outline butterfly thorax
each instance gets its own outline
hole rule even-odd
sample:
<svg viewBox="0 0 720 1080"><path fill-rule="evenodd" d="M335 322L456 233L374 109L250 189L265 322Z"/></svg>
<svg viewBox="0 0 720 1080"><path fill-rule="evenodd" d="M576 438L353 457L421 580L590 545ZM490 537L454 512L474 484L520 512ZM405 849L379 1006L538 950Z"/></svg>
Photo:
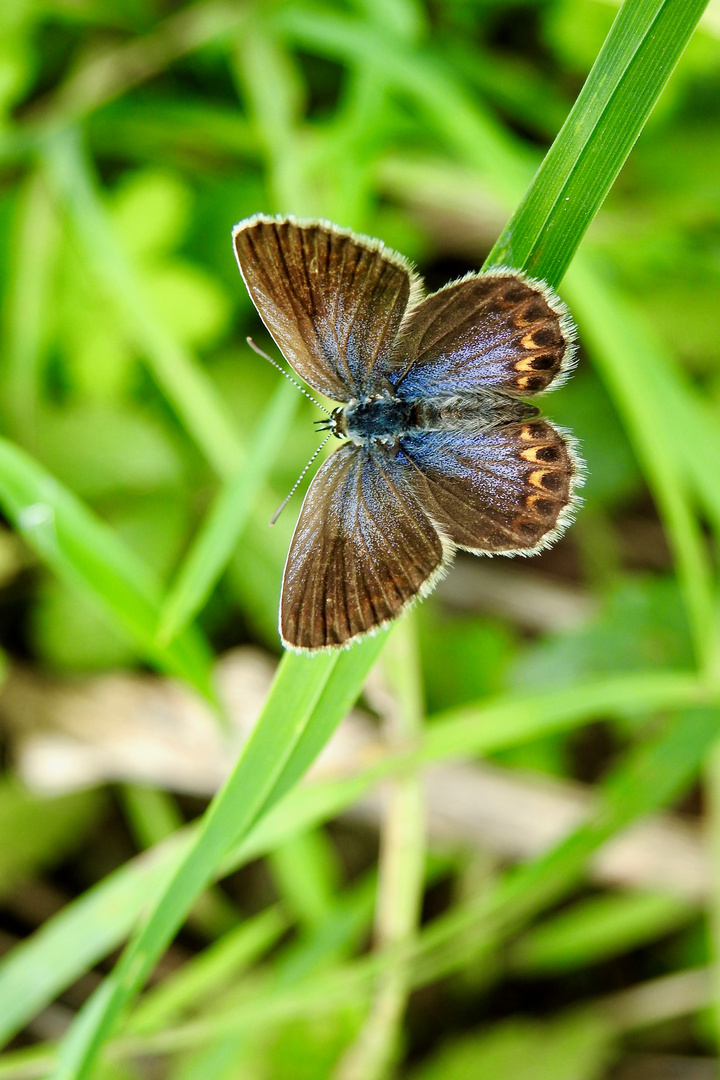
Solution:
<svg viewBox="0 0 720 1080"><path fill-rule="evenodd" d="M346 406L335 409L331 417L330 428L337 437L346 437L360 445L373 441L392 445L405 434L424 430L459 431L479 431L500 425L524 420L536 415L539 410L534 406L508 396L481 391L473 391L446 396L416 400L386 394L357 401L350 401Z"/></svg>
<svg viewBox="0 0 720 1080"><path fill-rule="evenodd" d="M370 441L392 443L404 433L416 426L416 405L399 397L386 394L358 401L351 401L345 407L337 409L332 413L333 431L340 437L345 436L354 442L361 444Z"/></svg>

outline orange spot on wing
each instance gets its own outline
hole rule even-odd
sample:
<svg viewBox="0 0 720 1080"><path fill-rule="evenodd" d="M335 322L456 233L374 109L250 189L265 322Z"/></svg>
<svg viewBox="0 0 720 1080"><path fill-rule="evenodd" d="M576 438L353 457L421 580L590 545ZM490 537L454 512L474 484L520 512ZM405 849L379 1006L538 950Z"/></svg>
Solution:
<svg viewBox="0 0 720 1080"><path fill-rule="evenodd" d="M539 450L544 448L541 446L536 446L521 451L520 456L525 460L532 463L538 463L537 455ZM522 432L520 437L523 438Z"/></svg>
<svg viewBox="0 0 720 1080"><path fill-rule="evenodd" d="M524 348L529 349L537 349L541 347L539 344L534 341L532 332L530 332L521 339L521 344Z"/></svg>
<svg viewBox="0 0 720 1080"><path fill-rule="evenodd" d="M545 494L538 493L527 496L525 501L526 507L530 509L535 508L537 503L541 504L538 508L540 513L546 514L552 512L554 506L558 506Z"/></svg>

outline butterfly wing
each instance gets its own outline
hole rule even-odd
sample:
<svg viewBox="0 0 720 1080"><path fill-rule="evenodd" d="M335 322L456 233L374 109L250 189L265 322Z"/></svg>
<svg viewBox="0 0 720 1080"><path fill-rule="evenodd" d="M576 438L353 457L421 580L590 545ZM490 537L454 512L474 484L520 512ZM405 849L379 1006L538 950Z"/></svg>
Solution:
<svg viewBox="0 0 720 1080"><path fill-rule="evenodd" d="M240 270L252 300L280 350L297 373L315 389L338 402L372 393L385 379L389 359L408 301L420 291L418 281L405 259L378 241L352 234L327 223L298 221L257 215L238 224L233 231L234 246Z"/></svg>
<svg viewBox="0 0 720 1080"><path fill-rule="evenodd" d="M432 431L402 438L399 456L407 459L415 468L414 489L429 516L454 544L477 553L530 554L546 546L560 534L569 523L577 500L574 490L581 481L582 464L574 451L572 439L544 420L533 420L490 428L480 432Z"/></svg>
<svg viewBox="0 0 720 1080"><path fill-rule="evenodd" d="M396 618L414 597L431 590L452 550L441 538L411 487L413 467L383 446L367 447L346 443L325 461L308 490L290 547L283 581L279 631L288 649L309 651L342 646Z"/></svg>
<svg viewBox="0 0 720 1080"><path fill-rule="evenodd" d="M487 389L521 397L528 396L558 385L571 369L574 355L574 327L564 305L549 287L511 270L500 270L468 276L427 297L409 310L402 324L399 343L392 360L394 372L390 379L404 397L435 398Z"/></svg>

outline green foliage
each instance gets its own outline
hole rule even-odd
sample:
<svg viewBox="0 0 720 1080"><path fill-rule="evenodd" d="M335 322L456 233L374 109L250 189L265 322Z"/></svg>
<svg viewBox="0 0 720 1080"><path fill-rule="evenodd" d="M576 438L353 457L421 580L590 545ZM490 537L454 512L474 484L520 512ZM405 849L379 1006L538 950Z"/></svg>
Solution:
<svg viewBox="0 0 720 1080"><path fill-rule="evenodd" d="M0 855L0 894L7 895L21 881L64 859L69 849L83 843L89 831L96 822L104 802L98 792L84 792L50 800L36 799L10 778L0 786L0 826L4 840Z"/></svg>
<svg viewBox="0 0 720 1080"><path fill-rule="evenodd" d="M547 635L544 640L526 648L516 659L513 682L526 688L574 683L588 677L622 671L640 671L655 668L684 670L692 663L692 646L678 588L675 580L658 578L648 580L635 576L626 581L620 581L605 594L601 611L587 627Z"/></svg>
<svg viewBox="0 0 720 1080"><path fill-rule="evenodd" d="M437 1054L436 1058L410 1074L413 1080L459 1080L472 1075L480 1075L490 1080L545 1080L549 1075L561 1080L594 1080L612 1053L608 1033L597 1019L590 1016L569 1018L554 1025L515 1021L500 1024L492 1031L459 1041Z"/></svg>
<svg viewBox="0 0 720 1080"><path fill-rule="evenodd" d="M624 960L629 987L652 974L694 978L689 968L713 958L720 932L716 868L706 892L585 888L591 859L630 825L684 796L704 770L716 864L719 830L720 630L716 552L720 543L720 358L716 312L720 281L720 209L717 198L720 41L697 26L704 0L627 0L619 12L599 0L509 4L494 0L424 4L417 0L184 5L163 16L153 4L86 3L5 5L0 15L0 507L18 540L2 535L6 662L82 675L144 664L184 682L216 709L213 661L223 647L250 639L279 654L276 625L280 578L294 519L291 505L271 531L266 524L313 451L312 409L244 344L247 334L268 343L238 276L229 240L232 223L258 210L324 217L385 240L415 260L435 286L482 263L517 265L560 286L580 327L581 369L544 407L578 436L589 467L584 509L566 539L529 565L492 561L493 600L480 583L458 614L438 592L403 626L341 654L283 657L257 725L207 812L190 826L169 794L126 788L117 814L143 855L125 860L127 837L84 862L79 850L98 824L104 798L95 790L41 803L8 774L0 787L0 887L7 900L51 876L78 893L0 960L0 1039L26 1030L23 1044L0 1055L0 1076L142 1078L148 1059L167 1078L407 1077L600 1078L635 1022L604 1001L609 961ZM420 770L490 753L516 781L529 767L569 781L602 771L584 820L519 868L485 858L475 881L462 843L425 855ZM381 712L387 742L349 774L298 784L353 703L380 654L394 708L372 682L365 703ZM348 880L342 838L323 827L384 781L391 796L378 871L370 859ZM34 1017L123 945L124 952L56 1045ZM578 762L570 733L602 720L612 740L613 762ZM261 858L269 875L259 900L215 883ZM192 956L143 992L147 980L182 926ZM673 997L677 1017L718 1006L708 992ZM516 1017L502 1015L506 978L520 988ZM429 1022L410 990L422 986L436 1010ZM551 1008L535 999L539 976L552 988ZM638 950L654 951L647 967L632 961Z"/></svg>

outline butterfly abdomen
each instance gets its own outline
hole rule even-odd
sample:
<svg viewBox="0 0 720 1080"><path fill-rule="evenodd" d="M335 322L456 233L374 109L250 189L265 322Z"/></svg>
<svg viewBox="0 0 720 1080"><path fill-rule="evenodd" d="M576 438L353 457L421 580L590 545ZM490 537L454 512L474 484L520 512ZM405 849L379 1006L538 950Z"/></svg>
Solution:
<svg viewBox="0 0 720 1080"><path fill-rule="evenodd" d="M535 406L503 395L487 392L457 393L450 397L432 398L416 403L413 411L414 429L432 431L478 432L501 425L528 419L538 414L540 410Z"/></svg>

